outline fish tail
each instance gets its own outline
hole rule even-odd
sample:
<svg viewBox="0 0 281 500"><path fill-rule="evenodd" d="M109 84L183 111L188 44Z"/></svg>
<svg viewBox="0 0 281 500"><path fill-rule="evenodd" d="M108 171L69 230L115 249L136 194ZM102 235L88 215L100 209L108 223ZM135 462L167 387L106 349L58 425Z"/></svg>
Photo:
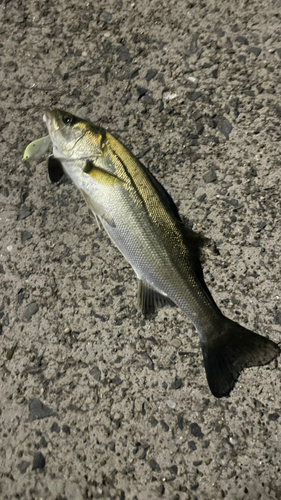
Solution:
<svg viewBox="0 0 281 500"><path fill-rule="evenodd" d="M215 397L220 397L227 396L234 386L242 370L247 367L263 365L268 363L278 356L280 349L278 345L272 341L245 328L233 321L223 316L216 328L217 332L217 336L213 335L211 342L201 342L205 368L208 382L211 391Z"/></svg>

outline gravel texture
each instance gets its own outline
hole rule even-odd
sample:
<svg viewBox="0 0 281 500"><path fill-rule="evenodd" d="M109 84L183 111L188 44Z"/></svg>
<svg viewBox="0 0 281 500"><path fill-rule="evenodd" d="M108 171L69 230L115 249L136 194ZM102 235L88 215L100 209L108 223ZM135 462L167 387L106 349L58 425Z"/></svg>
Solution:
<svg viewBox="0 0 281 500"><path fill-rule="evenodd" d="M171 194L186 222L212 240L220 253L205 252L204 273L213 295L226 315L280 343L281 339L280 246L281 236L280 201L281 41L280 1L163 0L82 2L74 0L3 0L0 4L0 140L1 162L0 195L0 360L0 495L2 500L99 500L204 500L281 499L281 383L280 358L268 366L245 370L230 397L216 401L208 389L196 332L178 309L165 307L152 320L145 320L136 308L136 280L131 269L95 223L77 189L67 180L54 185L49 180L46 159L37 165L21 162L23 151L29 142L46 134L42 116L45 109L56 105L111 129L146 164Z"/></svg>

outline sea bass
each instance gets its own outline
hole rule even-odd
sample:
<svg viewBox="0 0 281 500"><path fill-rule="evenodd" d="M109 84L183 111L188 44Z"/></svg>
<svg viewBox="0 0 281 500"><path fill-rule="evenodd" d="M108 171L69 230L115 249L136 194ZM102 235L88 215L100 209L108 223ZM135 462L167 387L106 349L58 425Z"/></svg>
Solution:
<svg viewBox="0 0 281 500"><path fill-rule="evenodd" d="M183 224L175 204L168 193L144 165L118 140L106 130L90 122L58 109L52 109L45 113L44 118L53 146L53 154L61 163L64 170L80 190L90 208L101 223L111 239L132 267L138 279L138 301L142 312L146 315L155 311L159 306L169 303L178 306L188 317L196 327L201 345L208 384L214 396L221 397L229 394L242 370L247 367L267 364L279 354L280 349L274 342L247 329L224 316L214 301L204 281L200 258L200 249L203 239Z"/></svg>

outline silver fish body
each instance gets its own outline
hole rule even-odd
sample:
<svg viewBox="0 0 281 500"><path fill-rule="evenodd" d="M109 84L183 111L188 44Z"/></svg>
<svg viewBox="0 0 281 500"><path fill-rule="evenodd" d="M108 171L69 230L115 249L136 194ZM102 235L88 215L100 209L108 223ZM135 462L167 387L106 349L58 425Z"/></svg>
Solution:
<svg viewBox="0 0 281 500"><path fill-rule="evenodd" d="M242 369L248 366L268 363L278 355L279 347L271 341L237 324L224 316L216 305L204 281L199 257L203 239L183 225L174 202L162 186L125 146L108 132L92 123L60 110L47 111L44 118L53 144L53 155L60 160L65 171L81 191L86 202L100 221L111 239L132 267L137 276L139 285L139 304L144 314L152 312L160 305L171 302L181 308L194 324L198 333L203 354L208 383L213 394L218 397L229 394Z"/></svg>

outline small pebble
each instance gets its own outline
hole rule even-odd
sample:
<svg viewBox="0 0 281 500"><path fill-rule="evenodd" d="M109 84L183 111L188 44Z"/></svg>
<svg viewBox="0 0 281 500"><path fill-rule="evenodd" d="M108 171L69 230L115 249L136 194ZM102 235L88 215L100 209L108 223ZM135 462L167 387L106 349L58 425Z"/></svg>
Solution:
<svg viewBox="0 0 281 500"><path fill-rule="evenodd" d="M45 405L39 400L39 399L35 398L30 401L29 406L29 416L27 420L29 422L31 422L35 420L42 419L55 415L55 412Z"/></svg>
<svg viewBox="0 0 281 500"><path fill-rule="evenodd" d="M241 36L237 36L239 37L236 37L236 41L242 45L248 45L248 41L245 37Z"/></svg>
<svg viewBox="0 0 281 500"><path fill-rule="evenodd" d="M158 422L158 420L153 416L151 416L149 420L149 421L152 426L153 427L157 426Z"/></svg>
<svg viewBox="0 0 281 500"><path fill-rule="evenodd" d="M148 82L149 81L154 78L157 74L158 71L155 69L149 69L146 74L145 78Z"/></svg>
<svg viewBox="0 0 281 500"><path fill-rule="evenodd" d="M173 474L176 475L178 474L178 467L175 465L172 466L167 469Z"/></svg>
<svg viewBox="0 0 281 500"><path fill-rule="evenodd" d="M154 471L158 471L160 470L160 466L159 465L154 459L150 459L148 463L152 470Z"/></svg>
<svg viewBox="0 0 281 500"><path fill-rule="evenodd" d="M250 48L250 52L251 52L257 57L260 55L261 51L261 49L257 47L252 47Z"/></svg>
<svg viewBox="0 0 281 500"><path fill-rule="evenodd" d="M100 369L96 366L97 367L93 367L90 371L90 374L93 376L96 381L100 381L101 379L101 373Z"/></svg>
<svg viewBox="0 0 281 500"><path fill-rule="evenodd" d="M217 118L216 118L218 130L227 138L225 139L229 139L229 135L231 132L233 127L232 126L228 119L223 116L217 116Z"/></svg>
<svg viewBox="0 0 281 500"><path fill-rule="evenodd" d="M201 430L201 427L196 423L191 423L190 426L190 431L193 436L199 439L201 439L205 436L204 435Z"/></svg>
<svg viewBox="0 0 281 500"><path fill-rule="evenodd" d="M32 214L33 210L32 208L28 207L22 207L20 211L19 218L21 220L22 220L28 217Z"/></svg>
<svg viewBox="0 0 281 500"><path fill-rule="evenodd" d="M145 95L143 98L143 102L144 102L149 105L151 105L155 104L155 102L153 98L151 96Z"/></svg>
<svg viewBox="0 0 281 500"><path fill-rule="evenodd" d="M29 321L33 315L34 315L38 312L39 308L38 304L36 302L32 302L25 308L23 316L25 320Z"/></svg>
<svg viewBox="0 0 281 500"><path fill-rule="evenodd" d="M120 46L117 51L119 56L120 61L124 62L128 64L132 61L132 59L130 55L129 51L126 47L122 46Z"/></svg>
<svg viewBox="0 0 281 500"><path fill-rule="evenodd" d="M13 357L16 347L17 346L15 346L11 348L6 351L6 358L7 360L11 360Z"/></svg>
<svg viewBox="0 0 281 500"><path fill-rule="evenodd" d="M177 424L180 430L182 430L184 426L184 414L185 413L181 412L177 415Z"/></svg>
<svg viewBox="0 0 281 500"><path fill-rule="evenodd" d="M198 49L197 42L197 38L195 37L193 37L192 41L191 39L189 50L191 54L192 54L196 53Z"/></svg>
<svg viewBox="0 0 281 500"><path fill-rule="evenodd" d="M100 21L105 22L111 22L112 20L112 14L106 11L103 11L100 15L99 17Z"/></svg>
<svg viewBox="0 0 281 500"><path fill-rule="evenodd" d="M274 413L272 413L268 415L269 420L271 421L275 421L281 416L276 412Z"/></svg>
<svg viewBox="0 0 281 500"><path fill-rule="evenodd" d="M166 101L170 101L176 98L179 95L175 92L170 92L168 91L163 93L163 99L168 100Z"/></svg>
<svg viewBox="0 0 281 500"><path fill-rule="evenodd" d="M44 455L40 452L37 452L34 456L32 468L32 470L41 469L43 469L45 466L45 459Z"/></svg>
<svg viewBox="0 0 281 500"><path fill-rule="evenodd" d="M175 402L171 400L167 400L166 403L167 404L169 408L174 409L176 407L176 403Z"/></svg>
<svg viewBox="0 0 281 500"><path fill-rule="evenodd" d="M203 176L203 180L207 183L215 182L217 180L217 176L215 172L216 171L210 170L205 174Z"/></svg>
<svg viewBox="0 0 281 500"><path fill-rule="evenodd" d="M59 433L60 431L60 427L57 422L54 422L51 427L51 432Z"/></svg>
<svg viewBox="0 0 281 500"><path fill-rule="evenodd" d="M190 101L194 102L195 101L202 96L202 94L199 90L198 92L195 91L187 93L187 97Z"/></svg>
<svg viewBox="0 0 281 500"><path fill-rule="evenodd" d="M28 231L24 230L23 232L22 230L21 237L21 242L24 243L32 238L32 234Z"/></svg>
<svg viewBox="0 0 281 500"><path fill-rule="evenodd" d="M147 92L149 90L143 87L137 87L138 98L141 99Z"/></svg>
<svg viewBox="0 0 281 500"><path fill-rule="evenodd" d="M179 348L182 344L181 340L179 338L175 338L171 341L171 345L176 348Z"/></svg>
<svg viewBox="0 0 281 500"><path fill-rule="evenodd" d="M164 431L164 432L168 432L169 431L169 427L167 423L163 420L160 420L160 424L162 428Z"/></svg>
<svg viewBox="0 0 281 500"><path fill-rule="evenodd" d="M30 464L30 462L24 461L22 461L20 465L18 467L21 474L24 474L29 466Z"/></svg>
<svg viewBox="0 0 281 500"><path fill-rule="evenodd" d="M180 389L182 387L183 383L181 378L176 377L172 384L171 383L171 388L174 389Z"/></svg>
<svg viewBox="0 0 281 500"><path fill-rule="evenodd" d="M42 435L40 441L36 447L37 449L41 448L45 448L49 445L48 444L45 437L43 436Z"/></svg>
<svg viewBox="0 0 281 500"><path fill-rule="evenodd" d="M197 447L194 441L189 441L188 444L188 446L191 451L194 451L198 448Z"/></svg>
<svg viewBox="0 0 281 500"><path fill-rule="evenodd" d="M115 452L115 442L113 441L109 443L108 448L109 446L110 451Z"/></svg>

